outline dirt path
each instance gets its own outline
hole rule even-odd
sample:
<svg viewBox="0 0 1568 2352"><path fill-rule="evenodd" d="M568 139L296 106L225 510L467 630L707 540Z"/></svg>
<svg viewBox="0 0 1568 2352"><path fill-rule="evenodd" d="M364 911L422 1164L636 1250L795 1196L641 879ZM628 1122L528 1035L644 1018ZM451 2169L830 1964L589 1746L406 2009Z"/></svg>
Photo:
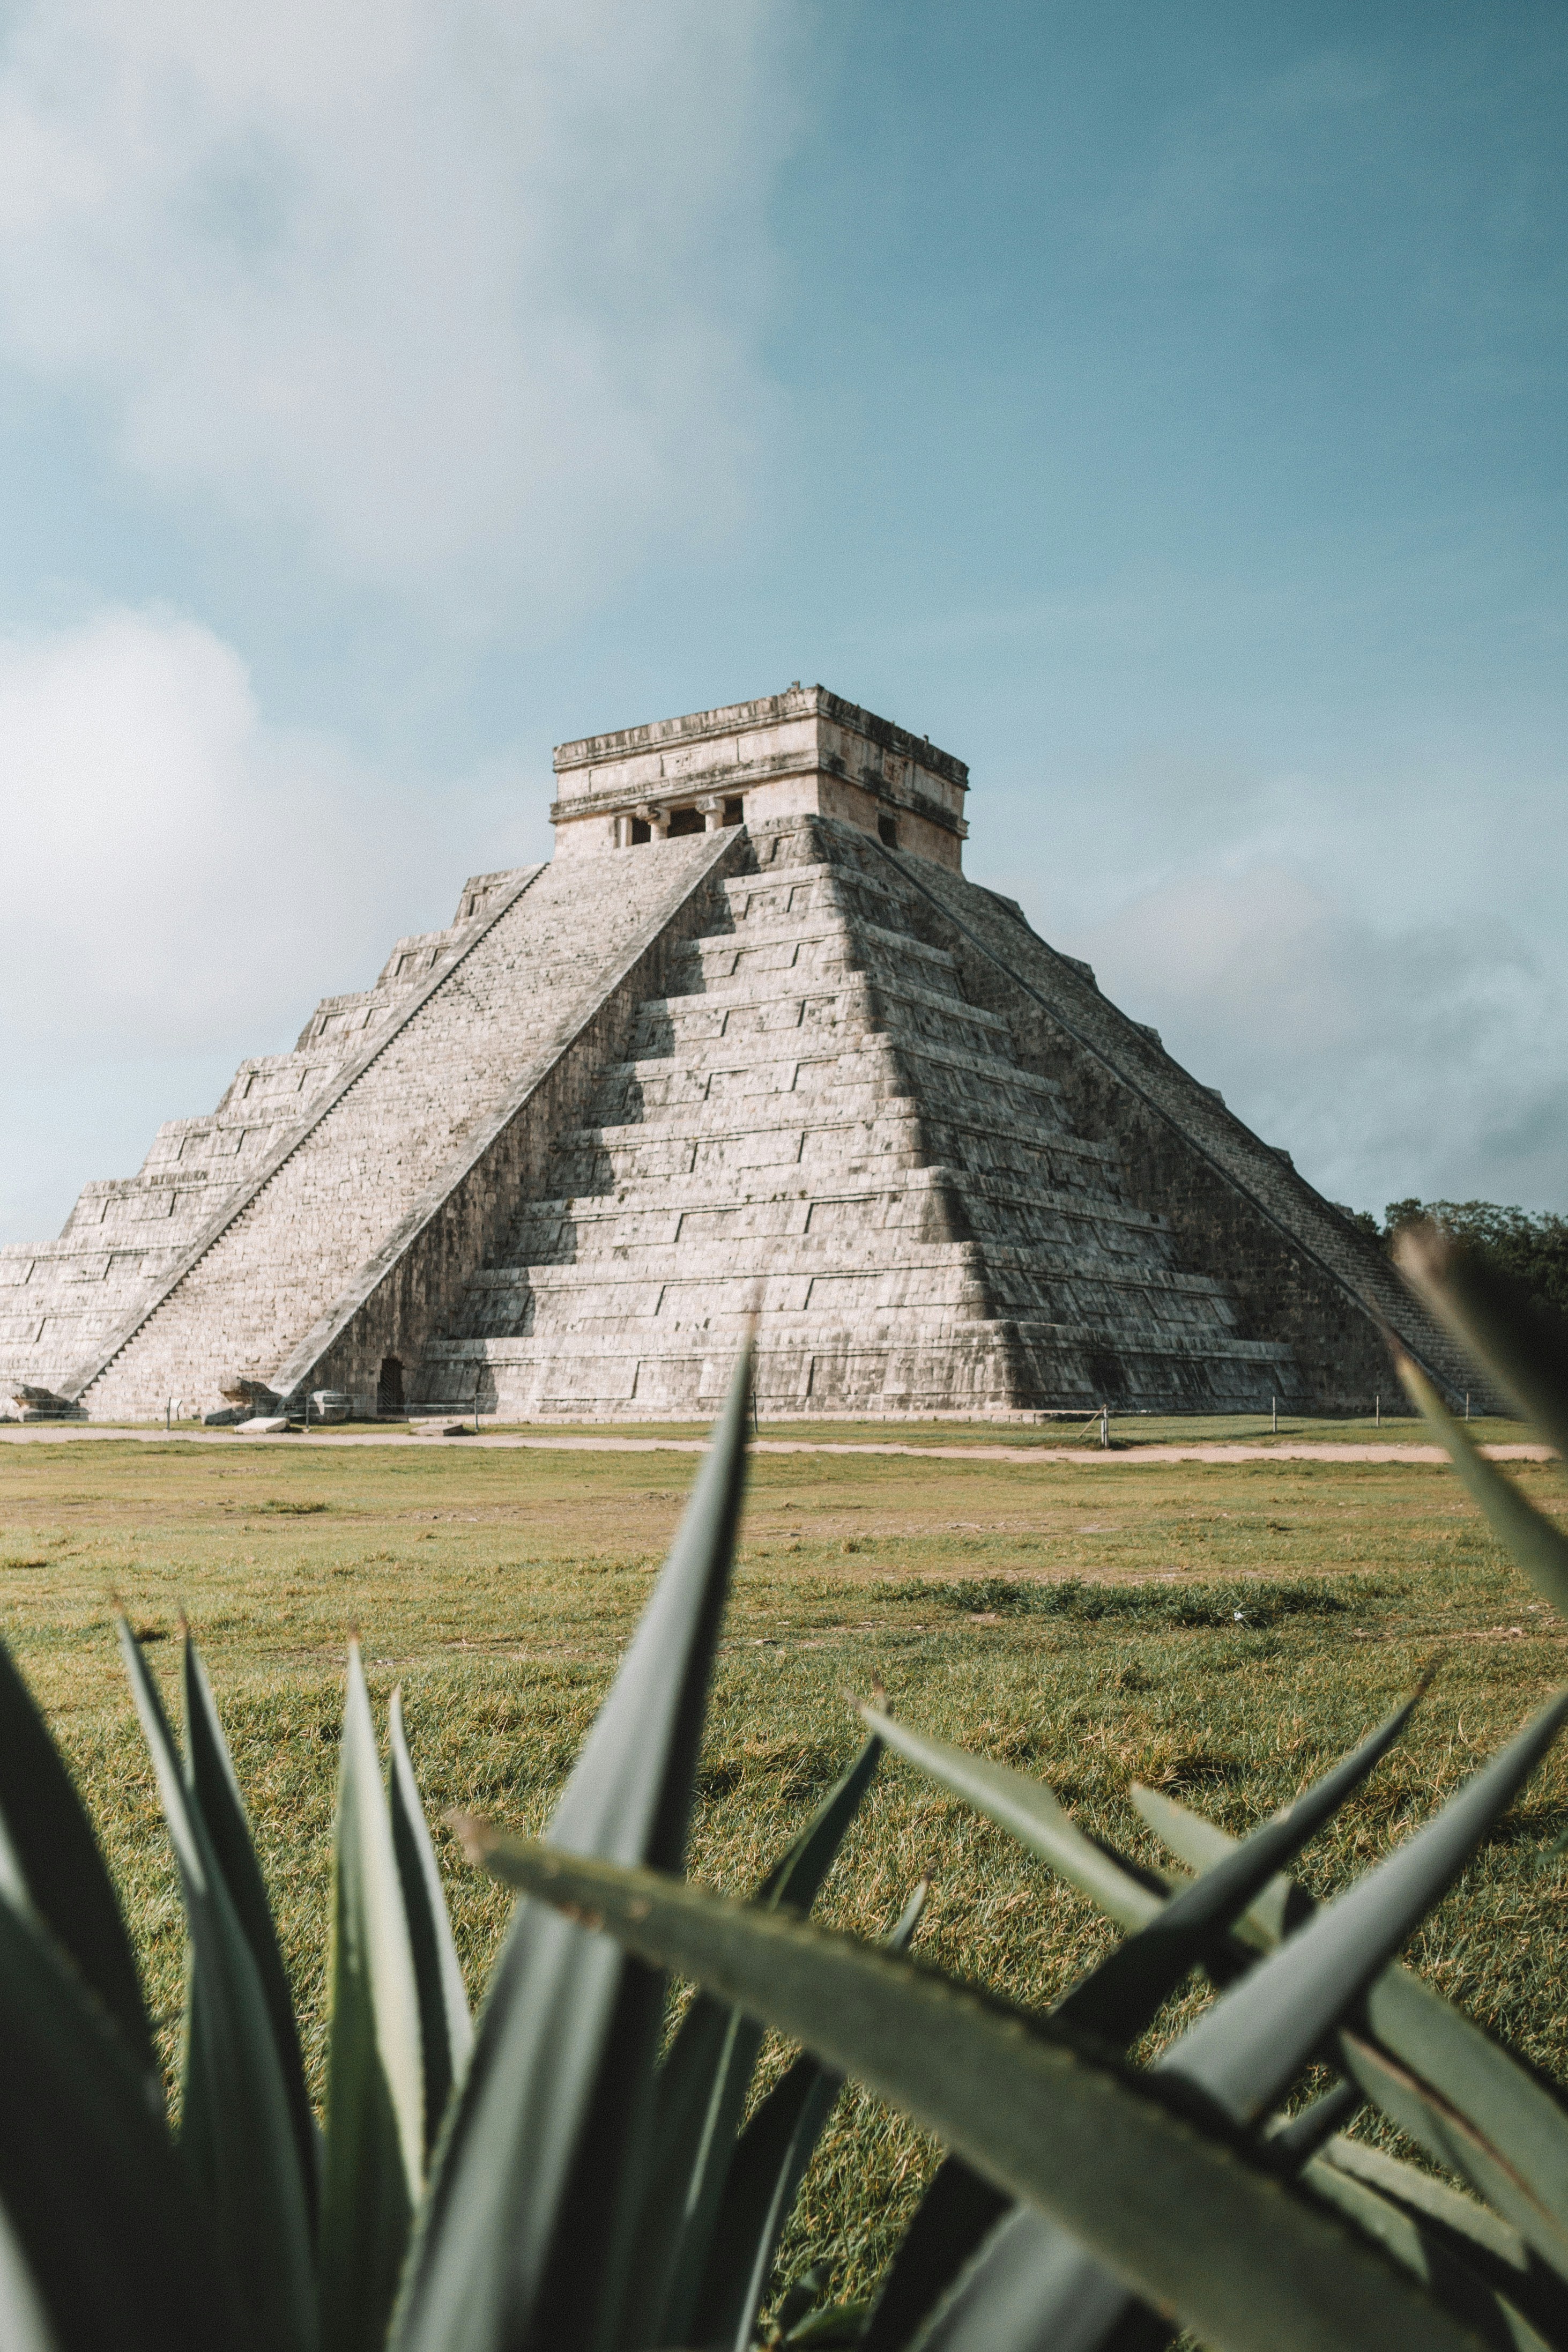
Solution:
<svg viewBox="0 0 1568 2352"><path fill-rule="evenodd" d="M753 1452L768 1454L868 1454L1027 1465L1044 1463L1123 1468L1178 1463L1229 1465L1259 1461L1437 1465L1448 1459L1441 1447L1415 1444L1154 1444L1107 1450L1082 1445L1068 1448L807 1441L754 1439ZM454 1443L478 1449L699 1454L706 1450L707 1439L597 1434L522 1435L463 1433L461 1436L417 1436L402 1430L243 1437L233 1429L173 1431L47 1423L0 1428L0 1442L12 1444L112 1441L246 1447L287 1445L329 1451L356 1446L433 1446ZM1495 1460L1548 1461L1557 1457L1542 1444L1484 1444L1479 1450Z"/></svg>

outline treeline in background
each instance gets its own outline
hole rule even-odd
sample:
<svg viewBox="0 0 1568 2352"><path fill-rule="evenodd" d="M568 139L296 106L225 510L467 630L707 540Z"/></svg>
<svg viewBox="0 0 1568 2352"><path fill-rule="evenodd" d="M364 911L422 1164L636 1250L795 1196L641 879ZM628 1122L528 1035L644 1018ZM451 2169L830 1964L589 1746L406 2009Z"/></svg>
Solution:
<svg viewBox="0 0 1568 2352"><path fill-rule="evenodd" d="M1539 1301L1568 1315L1568 1218L1553 1213L1531 1213L1521 1208L1485 1202L1424 1202L1412 1198L1388 1203L1382 1225L1370 1211L1347 1211L1353 1223L1389 1249L1401 1231L1426 1220L1436 1223L1460 1241L1479 1250L1492 1265L1521 1285Z"/></svg>

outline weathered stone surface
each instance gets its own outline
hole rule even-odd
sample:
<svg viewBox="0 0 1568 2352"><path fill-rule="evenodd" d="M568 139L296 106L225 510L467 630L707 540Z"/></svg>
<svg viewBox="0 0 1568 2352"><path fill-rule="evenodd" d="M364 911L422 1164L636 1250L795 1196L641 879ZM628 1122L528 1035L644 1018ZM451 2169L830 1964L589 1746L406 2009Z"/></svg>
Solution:
<svg viewBox="0 0 1568 2352"><path fill-rule="evenodd" d="M246 1063L213 1117L165 1126L138 1178L88 1187L57 1243L0 1252L0 1373L101 1418L160 1415L175 1393L226 1421L330 1391L358 1413L486 1412L544 1417L703 1417L714 1410L742 1329L758 1318L761 1405L768 1415L1018 1413L1069 1409L1360 1407L1391 1386L1380 1318L1452 1389L1480 1386L1354 1228L1097 990L1089 970L1036 938L1018 908L960 874L966 770L944 751L815 688L561 747L555 862L470 880L449 930L400 941L372 989L319 1005L292 1054Z"/></svg>
<svg viewBox="0 0 1568 2352"><path fill-rule="evenodd" d="M552 809L558 856L576 856L737 824L778 823L789 817L822 814L956 870L960 866L967 770L963 762L922 739L818 687L795 687L783 694L563 744L554 753L559 796Z"/></svg>

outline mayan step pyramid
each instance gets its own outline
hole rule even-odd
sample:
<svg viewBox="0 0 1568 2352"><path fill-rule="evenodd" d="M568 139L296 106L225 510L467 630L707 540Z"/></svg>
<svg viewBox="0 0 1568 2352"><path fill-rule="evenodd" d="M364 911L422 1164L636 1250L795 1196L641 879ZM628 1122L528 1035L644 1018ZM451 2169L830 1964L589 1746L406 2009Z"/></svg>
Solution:
<svg viewBox="0 0 1568 2352"><path fill-rule="evenodd" d="M295 1404L318 1389L347 1391L361 1412L477 1411L508 1420L705 1418L714 1410L743 1330L757 1323L760 1409L768 1416L1010 1416L1079 1411L1363 1410L1392 1383L1379 1324L1392 1328L1451 1395L1478 1383L1373 1244L1103 993L1087 968L1047 946L1012 903L962 877L967 771L955 758L817 687L559 747L553 862L469 880L449 930L400 941L372 990L320 1004L292 1053L246 1062L213 1115L165 1125L138 1177L88 1186L57 1242L0 1251L0 1383L47 1409L120 1421L220 1406L246 1381Z"/></svg>

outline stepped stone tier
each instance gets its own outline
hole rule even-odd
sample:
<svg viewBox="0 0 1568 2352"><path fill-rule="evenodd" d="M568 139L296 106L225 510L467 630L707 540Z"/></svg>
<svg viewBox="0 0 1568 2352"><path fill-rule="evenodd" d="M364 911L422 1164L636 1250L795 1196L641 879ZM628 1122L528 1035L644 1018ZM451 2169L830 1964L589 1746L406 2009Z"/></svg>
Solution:
<svg viewBox="0 0 1568 2352"><path fill-rule="evenodd" d="M1373 1244L1096 988L1092 971L1040 940L1014 904L962 876L967 774L961 761L818 687L569 744L558 751L554 861L469 880L449 930L399 941L372 989L319 1005L292 1053L245 1062L214 1113L165 1125L137 1177L88 1185L57 1241L0 1252L0 1387L40 1408L116 1421L221 1406L225 1396L344 1391L361 1412L479 1411L510 1419L705 1418L714 1411L743 1330L757 1318L763 1415L1005 1416L1090 1410L1364 1409L1393 1385L1380 1327L1391 1327L1451 1394L1478 1383Z"/></svg>

